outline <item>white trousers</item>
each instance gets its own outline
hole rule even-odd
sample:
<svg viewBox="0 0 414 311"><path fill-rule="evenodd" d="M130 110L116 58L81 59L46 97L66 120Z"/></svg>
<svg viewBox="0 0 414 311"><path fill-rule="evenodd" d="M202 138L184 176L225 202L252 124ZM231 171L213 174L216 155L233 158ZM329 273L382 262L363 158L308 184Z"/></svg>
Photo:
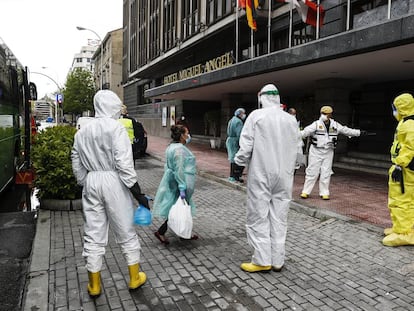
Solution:
<svg viewBox="0 0 414 311"><path fill-rule="evenodd" d="M108 231L110 225L115 237L115 241L120 245L122 253L128 265L139 263L140 257L140 244L133 224L134 204L129 190L121 181L116 172L109 171L88 173L87 180L84 187L82 200L84 219L84 243L83 256L87 259L86 267L89 272L96 272L101 271L102 265L102 261L108 241Z"/></svg>
<svg viewBox="0 0 414 311"><path fill-rule="evenodd" d="M317 148L311 145L309 152L308 165L306 169L306 175L302 193L311 194L313 188L319 176L319 196L330 194L329 190L330 178L333 173L332 168L333 159L334 155L334 149L329 149Z"/></svg>
<svg viewBox="0 0 414 311"><path fill-rule="evenodd" d="M248 198L247 201L247 214L246 229L248 242L253 247L254 251L251 262L258 265L265 266L269 265L278 266L283 266L285 258L285 245L287 230L287 220L289 207L291 199L293 180L293 174L286 178L282 178L273 183L255 180L253 176L249 176L247 191Z"/></svg>

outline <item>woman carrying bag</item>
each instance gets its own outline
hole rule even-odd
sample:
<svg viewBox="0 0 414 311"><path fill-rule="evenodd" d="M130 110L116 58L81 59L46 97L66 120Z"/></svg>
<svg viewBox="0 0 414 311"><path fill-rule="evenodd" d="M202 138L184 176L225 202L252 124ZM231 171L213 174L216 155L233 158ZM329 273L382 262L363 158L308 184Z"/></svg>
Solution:
<svg viewBox="0 0 414 311"><path fill-rule="evenodd" d="M191 213L194 217L196 208L191 198L194 191L196 168L196 161L194 155L185 145L191 141L191 137L186 127L182 125L176 125L171 127L171 135L172 141L166 150L166 161L164 174L155 197L154 204L153 215L160 218L167 219L154 234L163 244L168 245L169 241L165 236L168 226L167 224L170 210L175 203L184 202L188 203L187 207L191 209ZM198 235L192 235L189 239L194 240L198 239Z"/></svg>

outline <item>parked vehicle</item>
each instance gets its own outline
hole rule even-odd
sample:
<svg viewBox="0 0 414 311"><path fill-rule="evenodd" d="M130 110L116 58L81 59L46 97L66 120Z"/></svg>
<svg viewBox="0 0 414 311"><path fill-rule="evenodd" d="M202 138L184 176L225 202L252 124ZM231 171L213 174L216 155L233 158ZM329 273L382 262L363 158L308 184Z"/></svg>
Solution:
<svg viewBox="0 0 414 311"><path fill-rule="evenodd" d="M25 149L30 150L30 134L31 120L29 112L29 99L37 100L36 87L33 83L29 83L27 77L27 70L18 61L10 62L10 55L13 55L6 45L0 39L0 193L2 193L6 188L14 182L17 169L22 165L24 161L29 162L26 158L22 158L24 153L27 158L30 152L23 153Z"/></svg>

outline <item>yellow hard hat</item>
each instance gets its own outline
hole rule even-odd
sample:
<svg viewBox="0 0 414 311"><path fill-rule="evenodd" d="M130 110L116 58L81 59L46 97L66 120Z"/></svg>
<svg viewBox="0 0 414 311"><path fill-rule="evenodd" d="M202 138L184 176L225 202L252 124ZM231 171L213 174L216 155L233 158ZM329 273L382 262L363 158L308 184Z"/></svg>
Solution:
<svg viewBox="0 0 414 311"><path fill-rule="evenodd" d="M332 107L330 106L323 106L322 108L321 106L320 113L327 114L331 114L333 111Z"/></svg>

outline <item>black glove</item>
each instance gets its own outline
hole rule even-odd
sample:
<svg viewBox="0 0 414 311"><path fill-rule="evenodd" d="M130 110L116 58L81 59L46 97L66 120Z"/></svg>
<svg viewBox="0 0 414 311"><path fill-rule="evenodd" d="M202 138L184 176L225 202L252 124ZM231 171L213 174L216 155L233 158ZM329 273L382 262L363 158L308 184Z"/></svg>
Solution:
<svg viewBox="0 0 414 311"><path fill-rule="evenodd" d="M360 136L364 136L368 135L368 131L364 130L360 130Z"/></svg>
<svg viewBox="0 0 414 311"><path fill-rule="evenodd" d="M142 194L141 191L140 187L138 183L136 183L130 188L129 189L136 200L142 205L148 209L150 209L147 197L146 198L145 194Z"/></svg>
<svg viewBox="0 0 414 311"><path fill-rule="evenodd" d="M402 168L400 166L396 165L395 165L394 169L391 175L391 177L394 183L395 182L401 182L402 178Z"/></svg>
<svg viewBox="0 0 414 311"><path fill-rule="evenodd" d="M405 191L404 187L403 174L402 169L399 165L395 165L393 172L391 173L391 177L393 182L400 182L401 188L401 192L404 193Z"/></svg>

